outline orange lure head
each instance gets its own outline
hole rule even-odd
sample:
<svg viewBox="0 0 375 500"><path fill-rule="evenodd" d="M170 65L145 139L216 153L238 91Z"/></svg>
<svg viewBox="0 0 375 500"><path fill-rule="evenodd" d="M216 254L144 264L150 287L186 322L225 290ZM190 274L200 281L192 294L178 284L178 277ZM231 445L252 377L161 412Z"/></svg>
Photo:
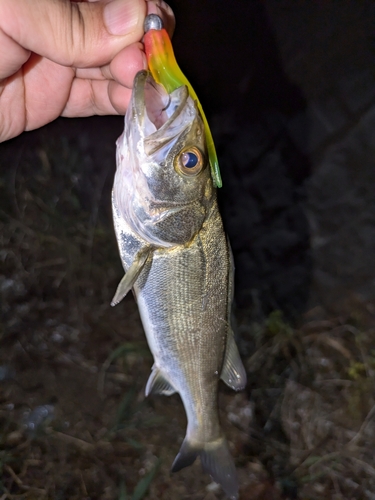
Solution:
<svg viewBox="0 0 375 500"><path fill-rule="evenodd" d="M158 83L164 86L167 92L170 93L183 85L187 86L191 97L196 101L199 110L204 123L211 173L215 187L221 187L222 183L216 151L210 129L205 115L199 100L195 92L190 83L182 72L177 63L174 54L170 38L167 32L163 27L160 17L154 14L146 16L145 25L144 45L149 68L154 79Z"/></svg>

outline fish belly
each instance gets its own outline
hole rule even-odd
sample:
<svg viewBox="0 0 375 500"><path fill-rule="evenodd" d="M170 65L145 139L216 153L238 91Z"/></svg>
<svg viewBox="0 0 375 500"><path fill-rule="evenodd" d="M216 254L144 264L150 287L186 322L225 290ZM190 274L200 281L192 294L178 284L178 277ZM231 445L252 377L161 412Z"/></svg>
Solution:
<svg viewBox="0 0 375 500"><path fill-rule="evenodd" d="M228 286L230 262L226 240L216 206L205 224L190 244L169 249L156 249L139 277L134 288L142 321L155 362L154 366L182 398L188 418L188 436L195 440L210 441L218 437L220 433L217 411L217 388L222 366L228 331Z"/></svg>

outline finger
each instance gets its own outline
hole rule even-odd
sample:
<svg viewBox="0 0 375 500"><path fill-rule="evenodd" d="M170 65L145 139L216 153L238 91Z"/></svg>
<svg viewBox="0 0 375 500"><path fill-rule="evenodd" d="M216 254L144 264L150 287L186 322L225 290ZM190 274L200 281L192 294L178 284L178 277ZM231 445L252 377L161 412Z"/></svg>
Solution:
<svg viewBox="0 0 375 500"><path fill-rule="evenodd" d="M24 130L25 126L24 100L19 99L19 95L23 95L24 91L24 87L21 69L6 80L6 84L0 82L0 134L0 142L6 140L19 134Z"/></svg>
<svg viewBox="0 0 375 500"><path fill-rule="evenodd" d="M13 40L0 29L0 80L1 80L17 72L21 67L28 59L30 55L30 51L23 48L17 43Z"/></svg>
<svg viewBox="0 0 375 500"><path fill-rule="evenodd" d="M5 80L0 86L0 141L16 136L25 130L31 130L47 123L58 117L64 107L69 94L71 83L74 77L74 70L60 66L45 58L32 54L22 69Z"/></svg>
<svg viewBox="0 0 375 500"><path fill-rule="evenodd" d="M58 117L64 108L70 92L71 83L74 77L74 69L61 66L47 59L33 53L23 68L24 99L26 118L25 130L31 130L42 126Z"/></svg>
<svg viewBox="0 0 375 500"><path fill-rule="evenodd" d="M0 30L25 49L39 54L65 66L85 67L100 66L106 64L124 47L141 39L143 32L143 24L146 8L144 0L114 0L107 2L71 2L67 0L39 0L35 3L28 0L0 0Z"/></svg>
<svg viewBox="0 0 375 500"><path fill-rule="evenodd" d="M126 88L118 83L114 81L109 83L108 92L109 97L112 105L118 114L125 115L127 109L129 105L131 97L131 90Z"/></svg>
<svg viewBox="0 0 375 500"><path fill-rule="evenodd" d="M94 114L99 115L125 114L128 105L131 97L131 91L114 81L108 81L75 79L72 84L69 98L61 116L70 117L81 117L90 116Z"/></svg>
<svg viewBox="0 0 375 500"><path fill-rule="evenodd" d="M110 65L106 65L100 68L85 68L76 70L76 77L81 79L102 80L106 79L110 80L112 79L128 88L132 88L134 78L137 72L147 68L147 64L142 44L137 43L129 46L119 52L111 62Z"/></svg>
<svg viewBox="0 0 375 500"><path fill-rule="evenodd" d="M116 55L114 59L112 60L108 69L113 79L120 84L130 89L133 87L133 83L135 76L140 70L147 69L147 60L143 50L143 45L139 43L140 44L134 44L124 49Z"/></svg>

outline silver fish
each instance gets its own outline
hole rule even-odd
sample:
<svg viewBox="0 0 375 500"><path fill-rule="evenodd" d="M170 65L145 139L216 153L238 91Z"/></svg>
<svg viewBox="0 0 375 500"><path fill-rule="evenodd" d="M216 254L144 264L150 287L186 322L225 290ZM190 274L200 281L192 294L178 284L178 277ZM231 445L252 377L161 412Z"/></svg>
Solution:
<svg viewBox="0 0 375 500"><path fill-rule="evenodd" d="M117 304L132 289L136 298L147 339L154 358L154 364L146 388L146 396L152 393L168 395L178 392L183 402L188 420L186 437L172 467L173 472L192 464L199 455L203 467L222 487L231 499L238 499L238 485L235 467L219 423L218 410L218 386L220 377L233 390L241 390L246 385L246 376L230 325L230 314L233 286L233 263L229 243L224 232L208 163L203 122L196 106L185 85L169 94L155 82L149 72L143 71L136 76L130 105L126 114L124 131L117 143L117 168L113 190L113 209L114 223L121 259L126 273L118 287L112 305Z"/></svg>

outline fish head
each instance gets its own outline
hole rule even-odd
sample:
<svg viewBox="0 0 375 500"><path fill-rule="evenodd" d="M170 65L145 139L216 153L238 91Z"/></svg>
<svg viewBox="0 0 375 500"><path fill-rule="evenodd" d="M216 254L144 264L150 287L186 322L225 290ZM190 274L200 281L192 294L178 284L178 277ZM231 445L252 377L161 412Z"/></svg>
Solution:
<svg viewBox="0 0 375 500"><path fill-rule="evenodd" d="M125 117L124 131L117 142L117 168L113 191L113 198L118 212L126 221L135 233L152 245L167 247L188 243L201 228L215 196L215 191L211 178L207 150L204 124L196 103L189 94L187 86L181 86L169 94L162 85L156 83L149 71L141 71L135 77L131 101Z"/></svg>

